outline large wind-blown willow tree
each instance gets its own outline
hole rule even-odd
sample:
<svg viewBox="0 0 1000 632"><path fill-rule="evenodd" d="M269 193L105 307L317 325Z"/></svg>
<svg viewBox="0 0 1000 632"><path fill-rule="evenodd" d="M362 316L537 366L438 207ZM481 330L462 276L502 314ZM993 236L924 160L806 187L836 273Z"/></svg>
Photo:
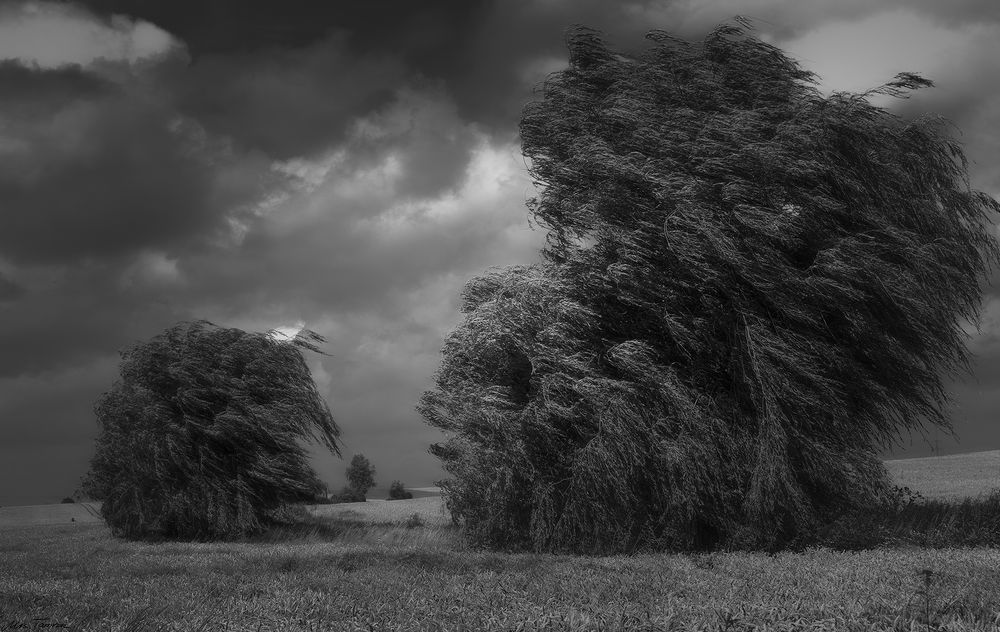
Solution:
<svg viewBox="0 0 1000 632"><path fill-rule="evenodd" d="M534 219L549 230L542 265L495 270L468 283L463 295L465 320L446 341L435 389L424 394L418 410L448 439L431 447L451 476L444 484L449 510L479 545L585 552L718 546L771 547L787 544L847 511L883 501L890 483L878 453L906 431L949 426L943 377L969 368L962 321L978 319L981 277L1000 256L988 227L988 212L1000 210L997 201L969 187L963 153L936 118L904 120L868 102L873 93L900 97L931 82L908 73L869 93L821 95L810 75L777 49L753 37L739 19L693 44L653 31L646 52L633 58L614 53L591 30L575 29L568 38L569 67L546 80L539 100L526 106L520 125L523 147L540 195L528 203Z"/></svg>
<svg viewBox="0 0 1000 632"><path fill-rule="evenodd" d="M313 343L324 340L307 329L290 341L280 341L268 334L216 327L205 321L179 324L146 342L122 351L121 378L96 404L95 410L101 430L83 492L104 502L100 511L115 535L132 538L218 539L250 535L274 520L276 511L289 502L314 499L323 485L309 466L302 439L313 439L339 455L338 429L316 388L301 351L320 351Z"/></svg>

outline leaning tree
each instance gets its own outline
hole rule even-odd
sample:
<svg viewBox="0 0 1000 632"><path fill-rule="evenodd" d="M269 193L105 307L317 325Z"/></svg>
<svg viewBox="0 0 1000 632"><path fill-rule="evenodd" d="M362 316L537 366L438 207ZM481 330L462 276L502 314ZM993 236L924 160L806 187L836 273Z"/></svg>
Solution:
<svg viewBox="0 0 1000 632"><path fill-rule="evenodd" d="M428 423L444 431L447 440L431 447L451 476L444 484L448 507L473 540L483 545L583 552L718 546L769 547L785 544L846 512L884 501L889 483L878 453L904 432L933 426L950 429L943 377L969 368L962 319L978 319L981 277L1000 256L987 222L1000 203L969 186L964 155L937 117L905 120L869 102L874 93L900 97L931 82L909 73L869 93L821 95L812 75L736 20L692 44L656 30L646 35L652 45L635 57L613 52L590 29L574 29L568 37L569 67L546 80L539 100L525 107L519 131L539 194L528 207L548 233L541 265L500 269L468 282L463 295L465 320L447 339L434 390L425 393L418 408Z"/></svg>
<svg viewBox="0 0 1000 632"><path fill-rule="evenodd" d="M292 341L279 341L274 335L217 327L206 321L178 324L145 343L134 345L121 353L120 380L96 403L95 410L101 430L83 489L88 496L103 501L101 512L115 535L131 538L227 538L252 534L273 521L288 502L314 499L323 486L309 465L302 439L314 439L338 455L338 429L316 388L301 351L320 351L315 345L324 338L305 329Z"/></svg>

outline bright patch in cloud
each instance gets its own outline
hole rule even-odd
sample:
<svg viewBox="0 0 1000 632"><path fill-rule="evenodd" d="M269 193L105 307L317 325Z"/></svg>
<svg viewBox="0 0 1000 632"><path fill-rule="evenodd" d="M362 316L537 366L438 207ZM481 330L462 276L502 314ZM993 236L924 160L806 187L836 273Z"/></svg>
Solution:
<svg viewBox="0 0 1000 632"><path fill-rule="evenodd" d="M178 260L167 257L164 253L155 251L145 251L140 254L132 265L126 269L121 278L122 287L147 286L160 286L176 284L182 280L182 276L178 268Z"/></svg>
<svg viewBox="0 0 1000 632"><path fill-rule="evenodd" d="M508 199L522 199L521 190L528 192L530 185L523 162L516 148L510 145L493 146L484 136L478 147L474 149L463 180L457 189L432 200L406 201L395 204L376 216L364 222L379 226L381 236L389 238L406 233L414 224L425 223L449 224L466 220L473 214L484 215L483 221L488 222L496 207Z"/></svg>
<svg viewBox="0 0 1000 632"><path fill-rule="evenodd" d="M821 88L827 91L843 91L862 92L886 83L900 72L915 72L933 80L936 69L940 67L942 61L954 57L963 47L969 35L969 28L950 28L907 11L898 10L873 15L858 21L836 21L823 24L798 38L779 44L787 53L819 76Z"/></svg>
<svg viewBox="0 0 1000 632"><path fill-rule="evenodd" d="M100 61L135 63L160 58L183 46L169 34L149 22L116 15L107 22L71 4L43 2L26 2L0 5L0 60L16 60L43 68L53 68L74 64L88 66Z"/></svg>
<svg viewBox="0 0 1000 632"><path fill-rule="evenodd" d="M325 182L331 171L344 164L347 154L346 150L338 149L318 159L310 160L303 158L295 158L290 160L276 162L272 165L275 170L293 178L300 184L300 191L308 193L313 191Z"/></svg>

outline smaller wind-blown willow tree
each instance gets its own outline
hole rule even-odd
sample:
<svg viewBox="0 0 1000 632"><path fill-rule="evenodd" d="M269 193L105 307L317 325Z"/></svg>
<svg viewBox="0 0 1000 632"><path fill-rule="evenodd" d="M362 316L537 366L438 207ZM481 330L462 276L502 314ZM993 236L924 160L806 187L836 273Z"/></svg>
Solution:
<svg viewBox="0 0 1000 632"><path fill-rule="evenodd" d="M145 343L135 345L121 353L120 380L94 405L101 431L82 491L90 497L102 501L101 513L115 535L133 539L216 539L247 536L270 524L288 502L313 500L323 487L308 463L302 440L313 439L339 455L337 427L316 388L301 351L321 352L315 345L324 338L305 329L292 341L280 341L268 334L217 327L206 321L178 324Z"/></svg>
<svg viewBox="0 0 1000 632"><path fill-rule="evenodd" d="M442 485L452 514L477 544L545 551L611 552L641 548L776 547L803 540L843 512L868 508L886 499L890 481L878 454L903 432L933 426L949 429L942 376L969 367L961 320L978 318L981 278L1000 253L988 229L987 212L1000 210L998 202L969 188L962 150L933 118L906 121L868 102L871 93L899 96L931 83L908 73L866 95L818 93L811 75L777 49L752 37L742 21L717 28L700 43L683 42L658 31L648 34L653 46L636 58L617 54L586 28L569 36L569 67L546 80L540 100L527 106L521 121L522 144L541 195L528 204L536 221L549 231L541 265L495 271L469 282L462 297L465 320L447 339L434 390L425 393L418 408L429 424L444 431L448 440L431 448L451 476Z"/></svg>

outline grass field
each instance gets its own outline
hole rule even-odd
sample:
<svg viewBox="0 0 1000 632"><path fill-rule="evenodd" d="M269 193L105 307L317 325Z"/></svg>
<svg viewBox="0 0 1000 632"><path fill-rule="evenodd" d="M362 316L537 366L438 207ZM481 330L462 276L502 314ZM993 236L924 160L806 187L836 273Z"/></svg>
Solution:
<svg viewBox="0 0 1000 632"><path fill-rule="evenodd" d="M0 529L6 527L50 525L54 524L81 523L103 523L103 518L99 515L100 503L74 503L70 504L40 505L4 507L0 508Z"/></svg>
<svg viewBox="0 0 1000 632"><path fill-rule="evenodd" d="M886 465L895 482L920 492L924 497L948 499L974 497L1000 487L1000 450L975 453L934 457L887 461Z"/></svg>
<svg viewBox="0 0 1000 632"><path fill-rule="evenodd" d="M401 500L386 502L351 503L313 506L309 508L311 514L318 517L361 522L370 524L386 523L391 524L407 520L415 514L426 524L436 526L451 525L451 520L445 509L440 495L409 500Z"/></svg>
<svg viewBox="0 0 1000 632"><path fill-rule="evenodd" d="M313 523L276 531L251 543L149 543L116 541L100 523L0 528L0 631L53 629L86 630L662 630L1000 630L1000 549L974 548L951 549L889 548L857 552L837 552L822 548L774 555L741 553L583 557L469 551L443 511L440 498L429 497L403 501L313 507ZM890 470L914 477L908 481L931 480L921 467L954 476L952 483L921 490L936 497L951 496L957 487L974 494L989 491L989 476L977 488L963 472L981 467L983 455L972 455L967 463L889 464Z"/></svg>

